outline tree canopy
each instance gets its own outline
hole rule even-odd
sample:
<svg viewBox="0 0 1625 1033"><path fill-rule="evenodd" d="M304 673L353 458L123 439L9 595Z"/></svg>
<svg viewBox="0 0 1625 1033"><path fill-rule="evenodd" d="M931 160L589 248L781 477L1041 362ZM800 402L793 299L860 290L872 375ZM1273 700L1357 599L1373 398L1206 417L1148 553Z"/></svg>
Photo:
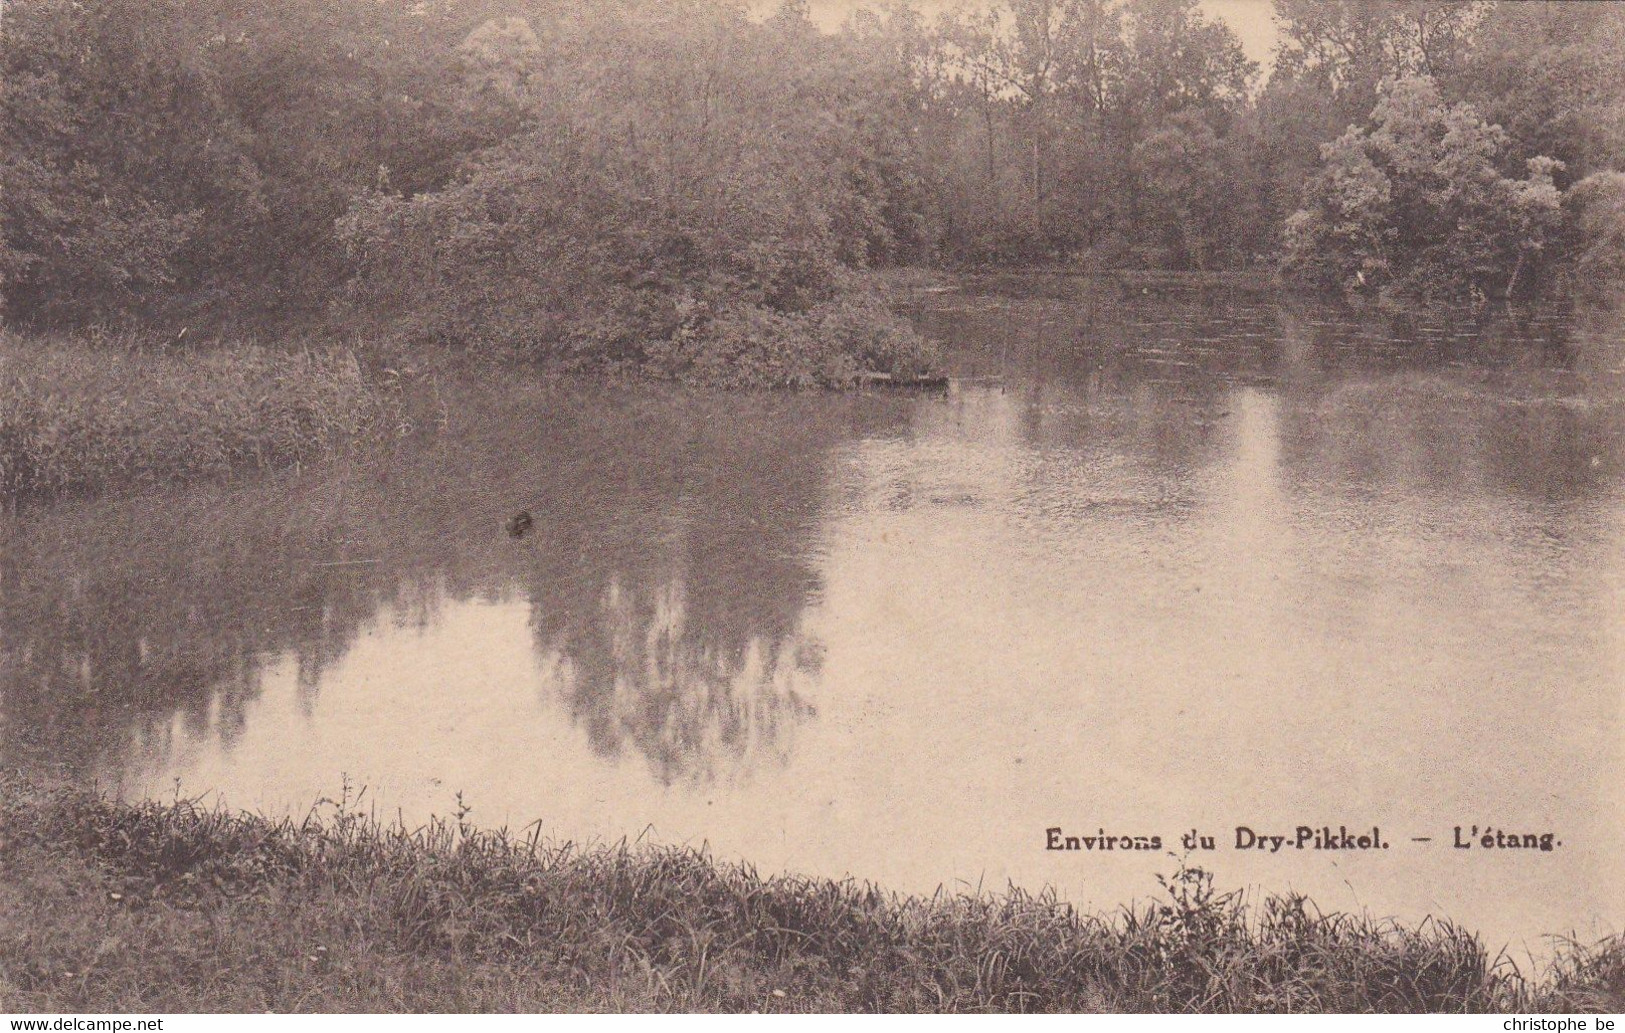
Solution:
<svg viewBox="0 0 1625 1033"><path fill-rule="evenodd" d="M1272 261L1309 286L1481 298L1516 296L1578 282L1575 269L1613 270L1619 173L1625 168L1625 9L1622 5L1371 0L1274 0L1282 41L1267 79L1230 29L1190 0L979 0L932 19L898 0L858 8L841 32L820 32L797 1L759 19L727 0L417 0L279 0L9 0L0 30L0 315L12 322L67 326L121 319L321 322L371 317L440 341L602 363L682 363L695 336L757 333L765 320L791 337L855 298L851 271L891 264L1082 262L1094 266L1231 269Z"/></svg>

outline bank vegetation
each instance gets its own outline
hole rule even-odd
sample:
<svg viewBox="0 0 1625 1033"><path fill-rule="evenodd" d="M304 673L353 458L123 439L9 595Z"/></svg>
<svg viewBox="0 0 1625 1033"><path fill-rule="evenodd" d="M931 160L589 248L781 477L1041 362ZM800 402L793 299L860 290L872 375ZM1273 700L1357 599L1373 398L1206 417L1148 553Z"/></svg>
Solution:
<svg viewBox="0 0 1625 1033"><path fill-rule="evenodd" d="M1547 971L1527 976L1467 931L1441 921L1407 924L1322 912L1298 895L1249 902L1215 891L1211 875L1171 863L1163 897L1099 916L1081 913L1046 892L905 897L855 882L761 874L690 850L622 844L581 847L480 830L457 817L414 829L380 825L346 792L300 821L270 820L190 802L126 804L74 790L44 789L8 778L0 782L0 996L13 1011L464 1011L471 1010L1324 1012L1619 1011L1625 1003L1625 942L1559 946Z"/></svg>
<svg viewBox="0 0 1625 1033"><path fill-rule="evenodd" d="M386 391L379 378L366 376L354 352L323 345L299 348L238 345L182 349L135 336L55 336L25 340L0 331L0 499L13 506L21 500L70 492L92 492L123 485L196 479L316 461L369 437L393 432L403 415L399 394Z"/></svg>

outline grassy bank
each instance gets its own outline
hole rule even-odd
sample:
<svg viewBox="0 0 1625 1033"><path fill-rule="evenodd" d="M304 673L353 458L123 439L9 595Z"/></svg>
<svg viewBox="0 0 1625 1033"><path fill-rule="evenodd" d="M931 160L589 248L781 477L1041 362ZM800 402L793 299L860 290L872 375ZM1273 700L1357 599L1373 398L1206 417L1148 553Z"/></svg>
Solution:
<svg viewBox="0 0 1625 1033"><path fill-rule="evenodd" d="M577 850L440 822L418 830L381 827L339 805L301 823L267 821L187 804L126 806L72 790L46 790L12 781L0 783L0 999L9 1010L229 1011L292 1010L986 1010L1327 1011L1618 1010L1625 1001L1625 943L1568 950L1537 980L1489 957L1473 936L1440 922L1409 927L1317 912L1300 898L1271 899L1254 909L1213 893L1207 877L1187 870L1170 878L1167 899L1104 916L1083 915L1048 898L1025 895L904 898L854 883L760 875L689 851L618 847Z"/></svg>
<svg viewBox="0 0 1625 1033"><path fill-rule="evenodd" d="M337 350L270 350L249 346L181 351L150 348L135 338L95 342L64 337L22 338L0 333L0 495L9 499L69 491L96 490L120 483L192 478L311 460L330 453L367 431L385 425L389 409L384 394L367 381L353 355Z"/></svg>

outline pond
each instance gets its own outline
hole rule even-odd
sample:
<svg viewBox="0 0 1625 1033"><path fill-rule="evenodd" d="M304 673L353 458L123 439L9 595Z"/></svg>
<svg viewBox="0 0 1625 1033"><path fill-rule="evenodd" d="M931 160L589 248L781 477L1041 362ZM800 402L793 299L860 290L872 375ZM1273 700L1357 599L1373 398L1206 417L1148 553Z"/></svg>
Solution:
<svg viewBox="0 0 1625 1033"><path fill-rule="evenodd" d="M1548 933L1594 938L1625 926L1625 719L1625 350L1618 323L1596 313L1377 314L1237 295L1124 298L1084 279L983 276L909 301L961 377L949 392L721 396L669 390L530 385L448 387L448 427L300 474L35 507L0 524L0 762L140 796L202 795L255 811L300 814L349 785L364 809L412 823L465 806L485 826L538 824L554 839L697 844L768 871L855 877L902 891L1049 886L1088 909L1154 896L1192 830L1215 845L1189 855L1228 889L1307 892L1320 907L1414 920L1433 913L1482 932L1491 947L1545 955ZM1161 849L1046 850L1055 841L1155 835ZM1551 849L1482 847L1490 831L1550 837ZM1349 849L1296 849L1298 826L1326 831ZM520 508L534 514L530 533L511 538L503 523ZM1357 847L1374 826L1387 849Z"/></svg>

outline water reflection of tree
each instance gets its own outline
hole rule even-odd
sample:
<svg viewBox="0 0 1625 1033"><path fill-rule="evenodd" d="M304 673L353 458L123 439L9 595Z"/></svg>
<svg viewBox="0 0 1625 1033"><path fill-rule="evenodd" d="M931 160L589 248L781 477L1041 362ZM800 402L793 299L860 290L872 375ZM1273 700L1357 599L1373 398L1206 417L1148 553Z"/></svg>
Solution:
<svg viewBox="0 0 1625 1033"><path fill-rule="evenodd" d="M630 748L644 755L662 782L709 779L744 757L782 756L792 727L813 713L797 684L816 669L817 646L801 630L801 615L820 589L812 554L833 446L851 430L849 410L861 401L804 401L794 415L749 402L723 420L689 416L681 424L652 428L653 446L609 455L600 474L614 489L589 495L543 520L539 559L528 580L539 646L568 660L559 691L596 751L612 756Z"/></svg>
<svg viewBox="0 0 1625 1033"><path fill-rule="evenodd" d="M572 675L561 690L572 714L601 753L635 749L667 780L710 775L725 758L784 750L788 729L812 711L794 688L817 649L799 633L800 614L819 588L810 553L831 448L876 417L856 399L709 399L624 391L591 398L539 390L470 394L451 430L435 442L395 447L298 477L58 504L0 523L0 756L8 763L85 778L119 772L140 756L144 766L162 766L181 738L234 740L260 691L259 672L273 658L295 662L301 705L312 711L323 675L386 607L399 622L427 626L445 599L494 598L511 589L516 575L535 600L538 646L561 655ZM537 530L518 542L501 533L504 517L522 506L536 513Z"/></svg>
<svg viewBox="0 0 1625 1033"><path fill-rule="evenodd" d="M1273 306L1255 297L1222 299L1206 292L1175 298L1125 299L1105 281L1060 278L1040 293L945 296L938 309L922 311L922 323L949 346L954 365L973 375L1004 376L1014 400L1019 439L1035 453L1034 475L1041 481L1053 467L1065 473L1080 455L1130 455L1143 462L1144 471L1166 483L1175 483L1216 458L1218 416L1226 407L1225 397L1235 385L1268 381L1275 356ZM1085 497L1071 500L1085 506L1101 500ZM1167 491L1158 489L1154 494L1166 503Z"/></svg>
<svg viewBox="0 0 1625 1033"><path fill-rule="evenodd" d="M1311 480L1332 478L1356 484L1447 490L1465 499L1496 495L1548 502L1590 494L1625 471L1625 384L1609 373L1617 358L1617 317L1599 322L1598 314L1538 310L1510 314L1386 313L1339 319L1288 308L1281 313L1281 337L1285 354L1301 357L1281 385L1292 402L1283 409L1283 461Z"/></svg>
<svg viewBox="0 0 1625 1033"><path fill-rule="evenodd" d="M247 704L259 695L259 662L265 654L294 653L302 668L320 669L343 651L377 604L372 586L342 566L324 566L333 526L299 520L270 484L244 489L207 489L117 500L65 502L51 509L31 511L1 527L0 573L5 589L0 606L0 746L8 763L55 770L73 778L118 771L132 749L165 755L175 725L194 735L210 730L229 743L242 728Z"/></svg>

